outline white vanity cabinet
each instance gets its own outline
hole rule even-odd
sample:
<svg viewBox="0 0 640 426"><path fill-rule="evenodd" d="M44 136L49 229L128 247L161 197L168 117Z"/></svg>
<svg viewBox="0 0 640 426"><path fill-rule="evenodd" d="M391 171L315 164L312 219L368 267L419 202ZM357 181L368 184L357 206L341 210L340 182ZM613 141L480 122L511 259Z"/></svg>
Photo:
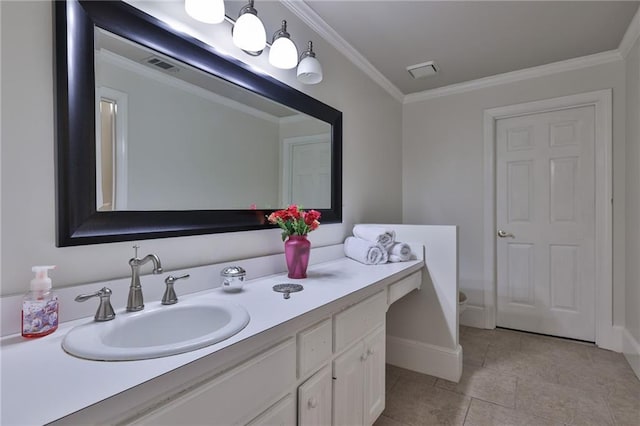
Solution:
<svg viewBox="0 0 640 426"><path fill-rule="evenodd" d="M351 307L335 316L335 330L334 339L337 356L333 362L333 425L371 425L384 410L385 386L385 334L386 292L381 292Z"/></svg>
<svg viewBox="0 0 640 426"><path fill-rule="evenodd" d="M414 270L396 279L373 284L299 315L295 320L280 324L228 348L221 356L210 355L113 397L56 421L59 425L74 424L200 425L322 425L371 425L383 411L385 402L385 321L388 304L419 286L420 271ZM293 298L286 303L296 303Z"/></svg>
<svg viewBox="0 0 640 426"><path fill-rule="evenodd" d="M333 364L333 425L372 425L384 410L385 396L385 358L384 354L385 346L385 329L382 325L371 334L336 358Z"/></svg>
<svg viewBox="0 0 640 426"><path fill-rule="evenodd" d="M373 424L383 411L385 406L385 375L386 371L385 362L386 340L386 330L384 326L381 326L364 339L364 343L366 352L364 366L364 420L363 424L369 425Z"/></svg>
<svg viewBox="0 0 640 426"><path fill-rule="evenodd" d="M257 355L235 367L205 382L179 392L162 403L160 407L139 417L132 423L142 425L172 425L221 424L279 425L296 424L308 426L345 425L371 425L384 410L385 384L385 318L387 306L387 288L353 305L298 332L281 343Z"/></svg>
<svg viewBox="0 0 640 426"><path fill-rule="evenodd" d="M328 364L302 384L298 389L298 424L308 426L325 426L331 424L332 408L332 378L330 366Z"/></svg>
<svg viewBox="0 0 640 426"><path fill-rule="evenodd" d="M332 355L332 322L330 317L297 334L298 352L298 378L303 379L318 369L322 365L329 361Z"/></svg>
<svg viewBox="0 0 640 426"><path fill-rule="evenodd" d="M215 424L224 425L245 424L276 401L295 385L295 368L296 346L294 338L288 340L256 356L227 372L191 389L187 389L163 404L162 408L156 409L131 423L139 425L192 425ZM275 410L278 418L286 417L286 412Z"/></svg>
<svg viewBox="0 0 640 426"><path fill-rule="evenodd" d="M292 394L288 394L287 396L253 420L247 426L290 426L296 424L296 409L295 398Z"/></svg>
<svg viewBox="0 0 640 426"><path fill-rule="evenodd" d="M332 355L332 318L327 318L297 334L298 352L298 379L303 382L298 388L298 425L322 426L331 424L331 409L332 381L330 362ZM317 372L307 379L315 370Z"/></svg>
<svg viewBox="0 0 640 426"><path fill-rule="evenodd" d="M385 329L383 325L372 333L336 358L333 364L333 425L372 425L384 409L385 388L384 383L385 366L384 361Z"/></svg>
<svg viewBox="0 0 640 426"><path fill-rule="evenodd" d="M333 425L363 425L364 399L363 401L364 389L364 369L363 365L365 352L364 343L361 341L342 354L333 361Z"/></svg>

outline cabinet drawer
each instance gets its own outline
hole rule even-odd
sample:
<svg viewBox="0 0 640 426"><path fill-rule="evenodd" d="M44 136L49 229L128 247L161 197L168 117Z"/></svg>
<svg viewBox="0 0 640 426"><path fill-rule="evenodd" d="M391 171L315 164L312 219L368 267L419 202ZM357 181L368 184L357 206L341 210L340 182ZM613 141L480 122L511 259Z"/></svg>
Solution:
<svg viewBox="0 0 640 426"><path fill-rule="evenodd" d="M362 338L366 334L377 326L384 323L387 304L386 291L382 291L371 297L335 315L334 320L335 327L334 340L334 352L339 352L355 341Z"/></svg>
<svg viewBox="0 0 640 426"><path fill-rule="evenodd" d="M388 304L390 305L407 294L415 289L420 288L422 281L422 271L419 271L412 274L389 286L388 300Z"/></svg>
<svg viewBox="0 0 640 426"><path fill-rule="evenodd" d="M233 424L245 423L263 410L271 403L287 392L295 383L295 339L290 339L254 357L235 368L217 377L195 389L191 390L172 400L165 403L162 408L156 410L137 420L134 424L172 425Z"/></svg>
<svg viewBox="0 0 640 426"><path fill-rule="evenodd" d="M310 328L299 333L297 337L298 341L298 377L303 378L313 371L323 363L327 361L331 355L332 329L331 324L331 318L315 325Z"/></svg>
<svg viewBox="0 0 640 426"><path fill-rule="evenodd" d="M288 426L296 424L296 408L294 396L290 394L282 400L275 404L248 424L248 426Z"/></svg>

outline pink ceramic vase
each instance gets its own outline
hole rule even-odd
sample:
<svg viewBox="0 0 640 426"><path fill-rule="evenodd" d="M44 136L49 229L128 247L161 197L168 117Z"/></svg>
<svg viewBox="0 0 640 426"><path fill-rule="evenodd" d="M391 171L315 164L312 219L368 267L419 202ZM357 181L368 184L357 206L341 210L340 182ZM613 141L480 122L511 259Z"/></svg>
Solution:
<svg viewBox="0 0 640 426"><path fill-rule="evenodd" d="M303 279L307 277L306 273L309 261L310 245L306 235L291 235L285 242L285 255L288 271L288 277L294 279Z"/></svg>

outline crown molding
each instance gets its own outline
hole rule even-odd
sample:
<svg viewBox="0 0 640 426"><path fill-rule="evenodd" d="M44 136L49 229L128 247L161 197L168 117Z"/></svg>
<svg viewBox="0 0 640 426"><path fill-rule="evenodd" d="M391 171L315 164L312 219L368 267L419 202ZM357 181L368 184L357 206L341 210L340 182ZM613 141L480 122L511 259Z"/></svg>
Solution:
<svg viewBox="0 0 640 426"><path fill-rule="evenodd" d="M326 41L341 53L398 101L402 103L404 101L405 95L389 80L368 61L352 46L345 40L328 24L312 9L302 0L280 0L280 2Z"/></svg>
<svg viewBox="0 0 640 426"><path fill-rule="evenodd" d="M442 87L405 95L352 46L345 40L311 8L302 0L281 0L279 1L314 31L372 79L397 100L404 104L418 102L439 97L446 96L523 80L550 75L557 73L575 70L622 60L628 55L635 42L640 36L640 10L639 8L627 29L618 49L608 51L571 59L482 78Z"/></svg>
<svg viewBox="0 0 640 426"><path fill-rule="evenodd" d="M550 75L562 72L570 71L623 60L623 57L618 49L609 51L552 63L487 77L433 89L407 95L404 98L404 104L408 104L445 96L462 93L479 89Z"/></svg>
<svg viewBox="0 0 640 426"><path fill-rule="evenodd" d="M621 54L623 58L626 58L635 43L640 36L640 8L639 8L633 18L627 29L621 42L618 48L618 50Z"/></svg>

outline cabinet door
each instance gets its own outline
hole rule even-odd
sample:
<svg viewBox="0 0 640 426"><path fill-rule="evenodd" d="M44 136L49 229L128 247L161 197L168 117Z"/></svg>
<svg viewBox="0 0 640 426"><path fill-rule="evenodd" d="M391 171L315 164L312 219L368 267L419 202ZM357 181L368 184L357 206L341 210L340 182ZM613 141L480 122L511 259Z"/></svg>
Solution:
<svg viewBox="0 0 640 426"><path fill-rule="evenodd" d="M299 425L324 426L331 424L332 406L331 396L332 386L332 379L330 367L326 366L319 371L298 388L298 407Z"/></svg>
<svg viewBox="0 0 640 426"><path fill-rule="evenodd" d="M362 424L363 418L363 402L364 370L363 366L365 358L364 343L360 342L334 360L333 373L333 426L346 425L350 426Z"/></svg>
<svg viewBox="0 0 640 426"><path fill-rule="evenodd" d="M364 364L364 424L369 425L373 424L383 411L385 406L385 328L383 325L366 337L364 342L365 346L366 360Z"/></svg>

